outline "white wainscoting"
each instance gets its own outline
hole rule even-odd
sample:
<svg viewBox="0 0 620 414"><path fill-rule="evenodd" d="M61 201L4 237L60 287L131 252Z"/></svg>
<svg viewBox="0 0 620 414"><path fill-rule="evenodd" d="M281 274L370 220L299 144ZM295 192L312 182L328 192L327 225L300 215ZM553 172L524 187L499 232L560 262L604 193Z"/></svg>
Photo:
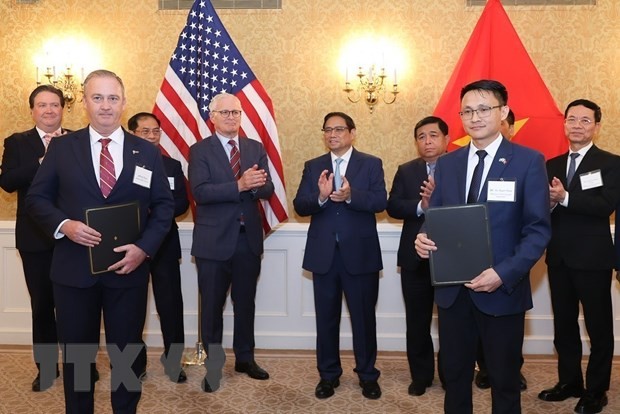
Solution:
<svg viewBox="0 0 620 414"><path fill-rule="evenodd" d="M265 239L265 250L256 301L256 347L264 349L315 349L315 326L311 274L301 269L307 229L307 224L288 223L281 226ZM31 329L29 299L25 284L19 255L14 245L14 221L0 221L0 344L31 344ZM379 350L401 351L405 349L405 317L396 258L401 226L381 222L378 226L383 256L384 269L381 275L379 298L376 312ZM531 280L534 298L534 308L526 314L526 330L524 354L553 354L553 320L544 263L541 259L533 269ZM185 314L186 347L193 347L197 340L197 290L196 269L190 253L192 238L192 224L183 222L179 224L183 255L181 264ZM162 346L158 319L153 300L149 295L148 312L144 335L146 344L153 346ZM341 328L341 349L352 349L350 324L347 317L346 306L343 305L343 318ZM225 310L224 347L230 347L232 343L232 306L228 301ZM611 287L614 306L615 333L619 333L620 322L618 296L619 288L615 280ZM437 341L437 326L434 318L432 329L433 335ZM588 351L587 340L584 335L584 352ZM616 346L616 355L620 355L620 346Z"/></svg>

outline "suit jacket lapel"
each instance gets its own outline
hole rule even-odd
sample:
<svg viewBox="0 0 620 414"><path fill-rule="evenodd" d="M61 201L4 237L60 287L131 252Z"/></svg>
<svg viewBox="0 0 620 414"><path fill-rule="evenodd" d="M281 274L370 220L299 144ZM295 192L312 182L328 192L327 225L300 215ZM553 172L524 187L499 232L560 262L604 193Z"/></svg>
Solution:
<svg viewBox="0 0 620 414"><path fill-rule="evenodd" d="M82 171L83 176L89 181L90 185L100 193L100 188L96 177L92 160L89 130L88 127L78 131L67 139L71 139L74 152L76 156L76 161L79 167Z"/></svg>
<svg viewBox="0 0 620 414"><path fill-rule="evenodd" d="M347 166L345 175L347 179L347 181L352 182L355 178L361 167L361 163L359 161L359 154L357 150L353 147L352 153ZM333 170L333 163L331 163L331 156L330 158L331 169Z"/></svg>
<svg viewBox="0 0 620 414"><path fill-rule="evenodd" d="M37 155L37 159L41 157L45 154L45 146L39 135L37 129L33 128L25 134L25 140L32 149L32 153Z"/></svg>
<svg viewBox="0 0 620 414"><path fill-rule="evenodd" d="M580 174L582 174L598 168L596 159L598 154L599 150L594 144L588 151L583 158L576 169L573 178L571 182L568 186L567 190L572 190L580 188L579 179ZM568 157L567 155L564 165L564 176L566 176Z"/></svg>
<svg viewBox="0 0 620 414"><path fill-rule="evenodd" d="M506 167L510 163L513 154L512 145L508 140L502 138L502 140L494 158L490 161L491 163L489 171L483 184L479 198L479 202L487 202L488 184L489 178L495 180L503 177L503 173Z"/></svg>
<svg viewBox="0 0 620 414"><path fill-rule="evenodd" d="M224 172L228 176L230 180L234 180L232 169L230 166L230 161L228 157L227 153L220 141L218 137L215 134L208 138L208 144L209 148L208 150L212 155L215 160L220 166L216 168L220 171ZM243 173L243 152L240 145L241 156L241 160L242 166L241 173Z"/></svg>
<svg viewBox="0 0 620 414"><path fill-rule="evenodd" d="M469 147L464 147L460 152L456 154L456 165L452 171L467 171L467 167L469 151ZM457 174L457 184L458 186L459 198L463 204L467 202L467 197L465 193L467 180L469 178L464 174ZM444 174L449 173L451 172L444 172ZM442 174L441 170L439 174ZM437 174L437 168L436 171Z"/></svg>
<svg viewBox="0 0 620 414"><path fill-rule="evenodd" d="M123 151L123 168L117 180L117 183L112 190L112 192L120 185L122 186L132 181L135 170L135 166L138 165L145 166L143 162L140 162L140 153L137 144L136 138L132 135L123 130L124 134Z"/></svg>

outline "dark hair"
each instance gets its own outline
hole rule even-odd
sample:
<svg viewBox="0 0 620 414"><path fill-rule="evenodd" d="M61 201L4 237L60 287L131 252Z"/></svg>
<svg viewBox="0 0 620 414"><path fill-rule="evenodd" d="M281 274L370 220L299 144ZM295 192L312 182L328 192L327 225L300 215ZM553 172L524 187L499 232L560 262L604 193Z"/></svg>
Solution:
<svg viewBox="0 0 620 414"><path fill-rule="evenodd" d="M462 100L465 94L470 91L477 90L481 90L488 91L492 92L497 99L500 105L506 105L508 101L508 93L504 85L499 82L495 80L489 80L483 79L471 83L463 87L460 94L460 99Z"/></svg>
<svg viewBox="0 0 620 414"><path fill-rule="evenodd" d="M154 114L146 112L141 112L132 116L128 121L128 129L133 132L134 130L135 132L138 127L138 122L142 119L147 118L151 118L155 120L157 122L158 126L162 126L160 121Z"/></svg>
<svg viewBox="0 0 620 414"><path fill-rule="evenodd" d="M417 137L417 133L418 129L426 125L431 124L437 123L440 130L444 135L448 135L448 130L449 132L448 126L445 121L438 117L434 116L427 116L421 120L415 125L414 130L414 137Z"/></svg>
<svg viewBox="0 0 620 414"><path fill-rule="evenodd" d="M352 118L348 115L342 112L331 112L324 116L323 128L324 128L326 123L330 118L335 117L340 117L344 119L346 124L349 131L356 128L355 124Z"/></svg>
<svg viewBox="0 0 620 414"><path fill-rule="evenodd" d="M564 113L564 119L566 119L568 111L571 107L579 106L583 106L590 109L594 111L595 122L598 123L602 120L602 112L600 107L595 103L589 100L585 99L578 99L568 104Z"/></svg>
<svg viewBox="0 0 620 414"><path fill-rule="evenodd" d="M509 126L513 126L515 123L515 116L513 111L511 110L513 109L509 109L509 112L507 116L506 120Z"/></svg>
<svg viewBox="0 0 620 414"><path fill-rule="evenodd" d="M56 95L60 98L60 103L63 109L65 105L65 99L62 91L51 85L46 84L44 85L40 85L35 88L31 93L29 97L29 103L30 109L34 109L34 102L35 98L39 93L44 92L48 92L52 93Z"/></svg>

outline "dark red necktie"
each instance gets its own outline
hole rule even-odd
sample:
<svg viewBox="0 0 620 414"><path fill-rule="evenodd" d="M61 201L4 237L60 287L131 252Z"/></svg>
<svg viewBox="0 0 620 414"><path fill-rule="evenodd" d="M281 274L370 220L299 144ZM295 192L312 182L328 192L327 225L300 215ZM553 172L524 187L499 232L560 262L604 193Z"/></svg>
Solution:
<svg viewBox="0 0 620 414"><path fill-rule="evenodd" d="M231 139L228 143L232 146L230 157L230 163L234 176L237 181L240 177L240 154L236 144L236 141Z"/></svg>
<svg viewBox="0 0 620 414"><path fill-rule="evenodd" d="M102 145L100 156L100 187L103 195L106 199L109 195L116 182L114 163L108 148L109 143L111 142L111 138L103 138L99 140Z"/></svg>

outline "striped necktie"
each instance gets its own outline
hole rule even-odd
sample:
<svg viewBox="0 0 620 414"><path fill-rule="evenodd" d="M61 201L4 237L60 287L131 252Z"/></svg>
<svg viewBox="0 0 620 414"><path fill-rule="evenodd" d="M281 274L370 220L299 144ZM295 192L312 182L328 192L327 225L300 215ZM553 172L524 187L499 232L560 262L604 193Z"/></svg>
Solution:
<svg viewBox="0 0 620 414"><path fill-rule="evenodd" d="M232 139L227 142L232 146L230 157L230 162L231 168L234 176L237 181L240 177L240 153L237 147L235 140Z"/></svg>
<svg viewBox="0 0 620 414"><path fill-rule="evenodd" d="M102 146L100 157L100 187L103 195L106 199L112 190L112 189L116 183L115 169L113 160L108 148L109 143L111 142L111 138L103 138L99 140Z"/></svg>

